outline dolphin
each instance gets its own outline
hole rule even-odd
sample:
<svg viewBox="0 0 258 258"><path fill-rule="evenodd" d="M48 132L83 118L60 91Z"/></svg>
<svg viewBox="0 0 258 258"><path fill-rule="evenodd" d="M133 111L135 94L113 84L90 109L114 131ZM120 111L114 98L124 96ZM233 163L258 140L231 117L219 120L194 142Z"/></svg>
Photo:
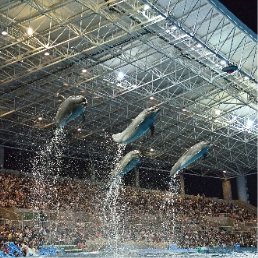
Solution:
<svg viewBox="0 0 258 258"><path fill-rule="evenodd" d="M113 182L117 179L125 175L126 174L136 166L139 162L142 156L140 151L138 150L133 150L126 154L115 167L112 171L110 177L110 179L106 187L103 189L101 190L108 190Z"/></svg>
<svg viewBox="0 0 258 258"><path fill-rule="evenodd" d="M112 139L116 142L121 144L125 144L133 142L135 140L141 136L149 129L151 130L151 135L155 134L154 133L154 126L153 124L155 119L157 115L160 110L160 108L154 106L146 109L141 112L131 123L125 130L120 133L114 134L112 135Z"/></svg>
<svg viewBox="0 0 258 258"><path fill-rule="evenodd" d="M184 153L174 165L171 170L170 173L170 175L171 177L179 171L187 166L192 163L199 158L203 156L205 158L206 158L208 150L213 144L207 141L203 141L194 145Z"/></svg>
<svg viewBox="0 0 258 258"><path fill-rule="evenodd" d="M64 127L65 125L79 116L82 115L84 119L84 111L87 104L87 100L84 96L78 95L80 96L71 96L65 99L61 104L57 111L55 119L56 124L59 129Z"/></svg>

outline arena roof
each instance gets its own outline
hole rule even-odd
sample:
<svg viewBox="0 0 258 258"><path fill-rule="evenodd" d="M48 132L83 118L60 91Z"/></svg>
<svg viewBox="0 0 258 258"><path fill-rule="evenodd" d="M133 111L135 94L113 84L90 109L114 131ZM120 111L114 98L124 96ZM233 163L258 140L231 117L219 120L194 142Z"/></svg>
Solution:
<svg viewBox="0 0 258 258"><path fill-rule="evenodd" d="M60 102L58 96L83 95L87 97L86 121L81 124L80 119L70 122L64 130L72 136L66 143L65 155L76 158L89 159L101 159L107 155L114 155L117 149L110 137L112 133L121 132L144 108L159 104L162 108L155 123L155 135L151 138L149 132L126 148L142 150L146 156L144 164L151 168L155 164L166 164L170 168L186 150L197 142L208 140L214 143L206 160L199 160L190 168L194 173L223 178L250 174L257 170L257 36L216 0L37 0L1 0L0 7L0 70L0 145L25 150L37 150L51 138L55 129L54 118ZM230 74L221 70L228 65L238 68Z"/></svg>

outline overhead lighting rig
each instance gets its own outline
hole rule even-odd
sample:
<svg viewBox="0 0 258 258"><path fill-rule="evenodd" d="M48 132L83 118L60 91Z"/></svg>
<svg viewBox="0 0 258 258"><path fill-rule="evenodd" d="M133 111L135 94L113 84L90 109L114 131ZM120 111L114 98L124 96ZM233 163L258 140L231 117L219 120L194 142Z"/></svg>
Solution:
<svg viewBox="0 0 258 258"><path fill-rule="evenodd" d="M222 68L222 71L227 73L230 74L231 74L237 70L238 70L238 67L234 65L229 65L227 66Z"/></svg>

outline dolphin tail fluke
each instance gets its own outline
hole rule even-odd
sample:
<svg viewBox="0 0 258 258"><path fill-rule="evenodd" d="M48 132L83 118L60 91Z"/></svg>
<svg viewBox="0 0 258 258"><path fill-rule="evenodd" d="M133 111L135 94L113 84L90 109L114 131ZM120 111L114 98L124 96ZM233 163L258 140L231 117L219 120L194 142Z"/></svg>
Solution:
<svg viewBox="0 0 258 258"><path fill-rule="evenodd" d="M172 169L170 172L170 177L172 177L176 172L176 171Z"/></svg>
<svg viewBox="0 0 258 258"><path fill-rule="evenodd" d="M180 169L180 168L177 163L172 167L172 168L170 172L170 177L173 177Z"/></svg>
<svg viewBox="0 0 258 258"><path fill-rule="evenodd" d="M153 136L154 135L155 129L154 125L153 124L150 126L151 136Z"/></svg>

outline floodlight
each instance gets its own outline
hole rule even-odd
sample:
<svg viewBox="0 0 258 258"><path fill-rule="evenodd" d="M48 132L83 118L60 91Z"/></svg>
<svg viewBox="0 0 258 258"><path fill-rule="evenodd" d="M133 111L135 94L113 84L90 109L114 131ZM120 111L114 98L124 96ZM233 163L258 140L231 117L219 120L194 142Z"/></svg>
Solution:
<svg viewBox="0 0 258 258"><path fill-rule="evenodd" d="M28 35L32 35L33 34L33 30L30 26L27 30Z"/></svg>
<svg viewBox="0 0 258 258"><path fill-rule="evenodd" d="M119 72L117 78L118 80L122 80L124 77L125 76L123 72Z"/></svg>

